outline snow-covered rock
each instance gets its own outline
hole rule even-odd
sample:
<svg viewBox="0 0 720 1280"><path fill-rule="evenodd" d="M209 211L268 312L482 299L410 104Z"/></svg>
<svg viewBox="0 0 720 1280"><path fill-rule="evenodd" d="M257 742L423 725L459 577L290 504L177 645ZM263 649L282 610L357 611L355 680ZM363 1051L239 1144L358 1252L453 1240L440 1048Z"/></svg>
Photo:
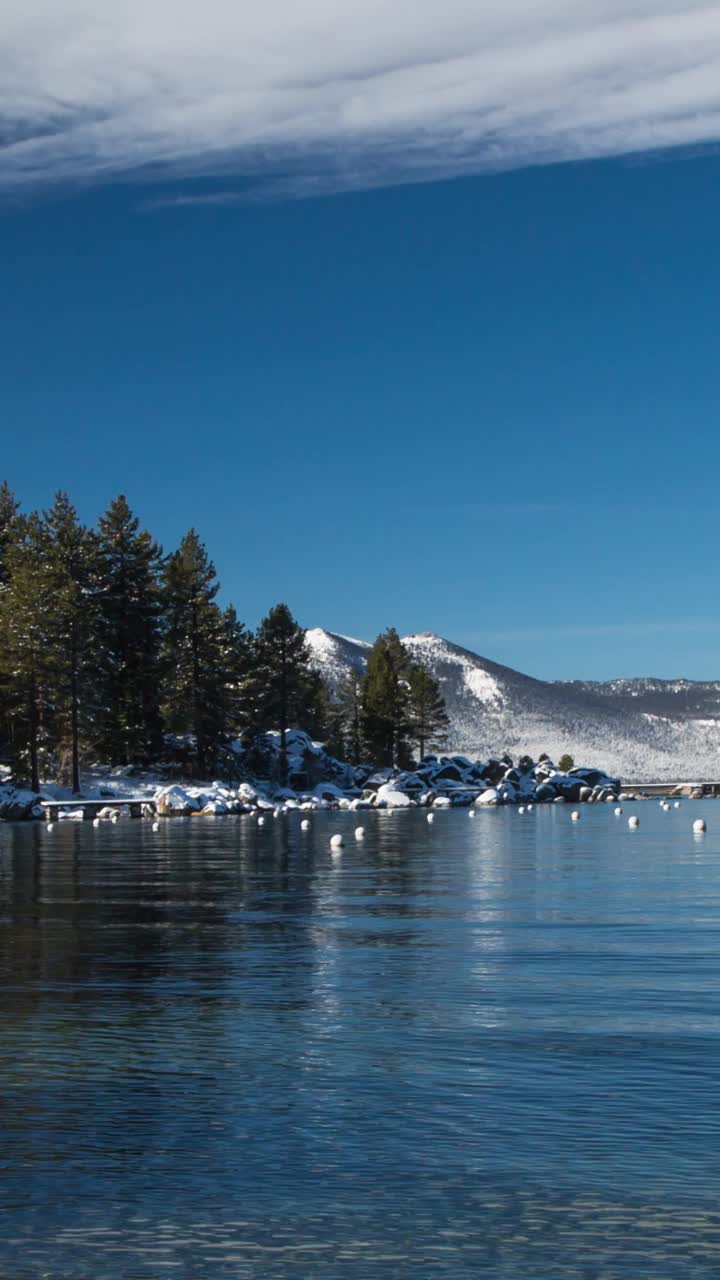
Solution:
<svg viewBox="0 0 720 1280"><path fill-rule="evenodd" d="M39 807L39 797L34 791L16 787L9 783L1 783L0 788L0 819L6 821L22 821L37 815L33 811Z"/></svg>
<svg viewBox="0 0 720 1280"><path fill-rule="evenodd" d="M160 789L155 798L157 811L160 816L174 816L192 813L197 809L197 800L180 786L176 784Z"/></svg>
<svg viewBox="0 0 720 1280"><path fill-rule="evenodd" d="M498 792L496 788L488 788L477 796L475 803L481 805L496 805L498 802Z"/></svg>
<svg viewBox="0 0 720 1280"><path fill-rule="evenodd" d="M378 788L376 799L376 806L384 808L404 808L412 806L413 802L405 792L399 789L392 783L385 783Z"/></svg>

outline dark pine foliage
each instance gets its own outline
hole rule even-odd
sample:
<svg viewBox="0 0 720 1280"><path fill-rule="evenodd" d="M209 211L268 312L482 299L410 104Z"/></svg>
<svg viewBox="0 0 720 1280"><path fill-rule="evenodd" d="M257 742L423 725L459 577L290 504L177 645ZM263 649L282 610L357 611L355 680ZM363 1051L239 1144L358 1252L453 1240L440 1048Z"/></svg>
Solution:
<svg viewBox="0 0 720 1280"><path fill-rule="evenodd" d="M200 777L214 769L225 752L235 730L232 680L228 678L228 651L235 643L228 621L215 601L219 586L214 566L195 530L190 530L183 539L178 550L167 558L164 575L164 630L162 659L165 673L163 688L163 715L167 729L175 735L191 735L194 741L194 765Z"/></svg>
<svg viewBox="0 0 720 1280"><path fill-rule="evenodd" d="M80 742L91 735L96 692L97 616L98 597L97 578L97 544L95 534L80 524L75 510L66 494L59 491L50 510L45 513L45 529L49 586L44 609L47 651L45 661L55 712L59 778L76 792L80 792Z"/></svg>
<svg viewBox="0 0 720 1280"><path fill-rule="evenodd" d="M6 580L0 593L0 653L2 657L2 676L4 715L7 728L5 759L18 777L26 777L36 791L54 738L53 711L49 695L52 679L46 609L52 586L49 564L48 534L41 516L18 517L12 540L5 547L4 564Z"/></svg>
<svg viewBox="0 0 720 1280"><path fill-rule="evenodd" d="M405 768L410 766L408 696L410 664L397 632L391 628L377 638L369 654L362 693L362 733L364 753L367 759L382 766Z"/></svg>
<svg viewBox="0 0 720 1280"><path fill-rule="evenodd" d="M253 659L253 681L255 692L256 726L260 731L280 730L280 768L281 780L287 780L287 730L293 727L307 727L313 733L313 718L317 713L317 701L322 685L310 664L310 656L303 628L297 623L287 605L280 603L273 607L260 624L255 637Z"/></svg>
<svg viewBox="0 0 720 1280"><path fill-rule="evenodd" d="M410 737L417 746L419 758L423 757L429 747L442 748L445 742L449 722L444 700L437 680L424 667L413 665L410 670L408 680L407 705Z"/></svg>
<svg viewBox="0 0 720 1280"><path fill-rule="evenodd" d="M162 721L160 708L161 650L163 603L160 582L162 551L148 532L141 530L123 495L119 495L98 522L98 574L99 596L98 633L98 695L100 704L95 741L99 758L126 765L144 763L158 755L162 745Z"/></svg>
<svg viewBox="0 0 720 1280"><path fill-rule="evenodd" d="M287 781L287 734L301 728L341 758L406 768L411 762L411 742L423 753L427 745L441 743L447 720L439 688L430 675L411 664L395 630L387 630L372 646L365 675L352 673L332 697L313 666L304 631L285 603L273 607L254 633L247 632L233 608L218 606L219 581L199 535L192 529L167 559L131 510L123 494L114 499L94 530L83 526L67 494L60 492L48 512L22 515L7 484L0 485L0 761L37 789L42 778L58 777L79 791L82 762L145 766L168 758L190 758L196 776L236 772L235 738L248 747L259 733L280 731L279 781Z"/></svg>

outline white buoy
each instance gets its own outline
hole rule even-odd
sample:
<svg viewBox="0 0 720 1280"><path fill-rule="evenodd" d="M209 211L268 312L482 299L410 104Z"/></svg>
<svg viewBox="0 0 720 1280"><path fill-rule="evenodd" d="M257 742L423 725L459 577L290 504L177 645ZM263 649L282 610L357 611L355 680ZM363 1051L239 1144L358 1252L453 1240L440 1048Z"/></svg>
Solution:
<svg viewBox="0 0 720 1280"><path fill-rule="evenodd" d="M355 829L354 835L356 839L360 840L364 839L365 831L364 827L360 826Z"/></svg>
<svg viewBox="0 0 720 1280"><path fill-rule="evenodd" d="M469 815L467 815L471 818L475 818L475 810L471 808L469 811Z"/></svg>
<svg viewBox="0 0 720 1280"><path fill-rule="evenodd" d="M276 809L273 810L273 818L277 818L280 814L280 810L276 808Z"/></svg>
<svg viewBox="0 0 720 1280"><path fill-rule="evenodd" d="M575 822L580 820L581 816L580 811L574 810L571 815L571 820Z"/></svg>
<svg viewBox="0 0 720 1280"><path fill-rule="evenodd" d="M679 809L681 806L680 801L675 801L674 806L675 809Z"/></svg>
<svg viewBox="0 0 720 1280"><path fill-rule="evenodd" d="M617 818L623 814L623 810L621 806L619 806L614 809L614 814Z"/></svg>
<svg viewBox="0 0 720 1280"><path fill-rule="evenodd" d="M527 807L527 812L531 812L533 810L533 806L532 804L528 804Z"/></svg>
<svg viewBox="0 0 720 1280"><path fill-rule="evenodd" d="M633 814L628 820L628 825L631 829L635 829L639 827L639 818Z"/></svg>
<svg viewBox="0 0 720 1280"><path fill-rule="evenodd" d="M114 811L111 816L111 822L116 823L118 823L119 819L119 815L118 815L117 811Z"/></svg>
<svg viewBox="0 0 720 1280"><path fill-rule="evenodd" d="M159 831L160 827L160 823L156 821L152 823L152 831L155 832Z"/></svg>
<svg viewBox="0 0 720 1280"><path fill-rule="evenodd" d="M705 833L706 829L706 825L705 820L700 818L701 819L696 819L693 823L693 832L697 834Z"/></svg>
<svg viewBox="0 0 720 1280"><path fill-rule="evenodd" d="M343 846L344 842L342 835L338 834L335 834L331 837L330 844L332 848L340 848Z"/></svg>
<svg viewBox="0 0 720 1280"><path fill-rule="evenodd" d="M429 823L433 823L434 821L434 814L430 813L427 816L427 822Z"/></svg>
<svg viewBox="0 0 720 1280"><path fill-rule="evenodd" d="M260 826L264 825L265 820L264 816L260 816L259 818L258 816L258 825Z"/></svg>
<svg viewBox="0 0 720 1280"><path fill-rule="evenodd" d="M670 812L671 810L671 805L668 803L664 803L662 807L664 812Z"/></svg>
<svg viewBox="0 0 720 1280"><path fill-rule="evenodd" d="M311 825L309 819L303 819L300 824L301 830L305 831L309 830Z"/></svg>
<svg viewBox="0 0 720 1280"><path fill-rule="evenodd" d="M93 827L97 828L101 825L101 821L99 817L95 817L93 820Z"/></svg>
<svg viewBox="0 0 720 1280"><path fill-rule="evenodd" d="M54 828L54 824L53 822L50 822L46 823L46 830L51 832Z"/></svg>
<svg viewBox="0 0 720 1280"><path fill-rule="evenodd" d="M525 807L523 806L519 806L518 809L518 813L520 814L524 814L525 812Z"/></svg>

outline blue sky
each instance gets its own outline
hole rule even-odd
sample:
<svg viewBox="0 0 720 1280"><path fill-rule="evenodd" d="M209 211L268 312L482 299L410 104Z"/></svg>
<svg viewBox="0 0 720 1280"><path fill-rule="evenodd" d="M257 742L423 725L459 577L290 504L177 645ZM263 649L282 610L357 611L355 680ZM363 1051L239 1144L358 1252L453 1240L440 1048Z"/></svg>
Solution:
<svg viewBox="0 0 720 1280"><path fill-rule="evenodd" d="M422 152L422 181L407 182L410 147L399 125L385 124L386 148L339 141L289 152L217 157L203 171L150 153L152 180L143 168L150 144L119 110L117 169L110 182L95 148L92 166L73 133L52 151L37 102L22 107L33 142L32 169L10 147L14 177L0 193L3 448L0 467L27 507L48 505L56 488L66 488L90 522L120 490L169 551L193 523L204 538L223 582L223 595L251 625L277 600L285 599L303 622L370 638L389 623L405 633L431 629L503 663L548 678L649 674L720 678L720 598L714 576L720 375L718 347L720 164L705 130L656 155L632 154L635 123L624 121L625 141L585 147L527 168L516 123L503 144L516 151L499 166L477 163L478 144L446 164L436 121L435 146ZM669 114L657 136L664 145L683 141L683 113Z"/></svg>

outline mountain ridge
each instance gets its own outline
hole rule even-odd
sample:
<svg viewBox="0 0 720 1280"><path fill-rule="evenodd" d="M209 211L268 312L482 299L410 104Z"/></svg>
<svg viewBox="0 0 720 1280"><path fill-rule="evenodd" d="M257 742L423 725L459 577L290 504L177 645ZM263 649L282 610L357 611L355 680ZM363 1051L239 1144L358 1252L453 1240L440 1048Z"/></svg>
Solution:
<svg viewBox="0 0 720 1280"><path fill-rule="evenodd" d="M714 780L720 776L720 682L696 682L679 679L663 681L647 677L609 681L544 681L483 657L430 631L401 638L410 657L431 671L440 684L451 721L445 749L479 759L501 754L548 754L555 759L568 750L579 765L591 761L622 777L646 780ZM314 664L334 692L351 669L362 671L371 643L315 627L306 633Z"/></svg>

